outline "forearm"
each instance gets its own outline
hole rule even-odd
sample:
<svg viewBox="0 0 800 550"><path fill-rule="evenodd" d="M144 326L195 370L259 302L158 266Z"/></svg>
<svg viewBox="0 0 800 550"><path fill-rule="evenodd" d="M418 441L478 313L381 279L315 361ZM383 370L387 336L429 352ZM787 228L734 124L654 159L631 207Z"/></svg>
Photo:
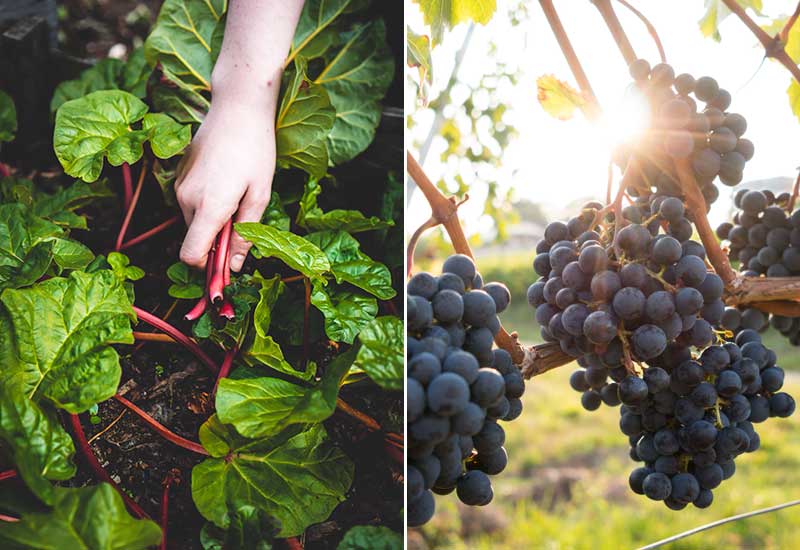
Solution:
<svg viewBox="0 0 800 550"><path fill-rule="evenodd" d="M304 0L231 0L227 16L225 34L220 54L212 74L212 98L244 106L262 105L266 108L274 111L278 95L283 65L290 48Z"/></svg>

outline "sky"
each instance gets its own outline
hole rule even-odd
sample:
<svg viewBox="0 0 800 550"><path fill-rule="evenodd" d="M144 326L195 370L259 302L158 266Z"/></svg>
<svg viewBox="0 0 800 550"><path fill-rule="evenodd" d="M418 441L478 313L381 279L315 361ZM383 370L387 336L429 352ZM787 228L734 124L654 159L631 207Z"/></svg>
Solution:
<svg viewBox="0 0 800 550"><path fill-rule="evenodd" d="M536 78L549 73L576 86L573 77L537 1L530 1L528 20L514 28L503 15L512 1L498 0L498 11L488 26L476 25L459 76L461 81L476 82L497 61L487 53L490 37L495 37L501 59L519 67L520 77L516 85L507 85L500 91L508 110L505 117L515 126L519 134L505 150L496 180L513 189L514 197L539 203L553 220L570 215L563 206L583 196L605 196L608 161L616 125L608 123L605 128L591 124L579 113L569 121L559 121L546 114L536 99ZM668 58L676 73L688 72L696 77L707 75L713 77L734 96L729 111L744 114L749 125L745 136L755 143L755 157L746 164L742 188L750 181L778 177L795 177L800 160L800 121L792 114L786 92L792 76L784 67L769 59L762 64L764 52L757 40L735 16L730 16L720 25L721 43L702 36L697 22L704 14L703 0L644 1L630 0L656 27ZM596 8L589 1L555 0L554 4L599 101L611 122L631 118L623 98L630 81L626 64ZM456 53L463 41L468 26L463 24L446 34L443 43L433 51L434 82L430 94L432 98L447 83ZM613 6L638 56L657 64L658 52L643 24L619 3ZM484 186L475 186L459 215L468 233L491 231L491 220L480 218ZM431 214L420 193L413 193L407 212L406 228L409 234ZM446 143L441 138L435 139L423 169L435 181L454 166L443 166L438 158ZM406 140L416 155L412 142L421 142L429 130L432 118L430 111L419 111L413 116L414 126ZM712 226L724 220L729 212L733 190L717 182L721 193L710 214ZM764 0L764 13L774 16L793 12L795 0ZM406 0L406 20L416 33L428 34L416 4ZM413 87L406 92L406 112L414 108Z"/></svg>

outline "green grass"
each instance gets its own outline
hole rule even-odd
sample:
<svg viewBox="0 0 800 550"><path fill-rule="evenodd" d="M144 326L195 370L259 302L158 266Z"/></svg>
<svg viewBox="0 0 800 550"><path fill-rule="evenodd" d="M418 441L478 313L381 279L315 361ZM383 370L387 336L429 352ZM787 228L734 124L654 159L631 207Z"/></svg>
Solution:
<svg viewBox="0 0 800 550"><path fill-rule="evenodd" d="M523 415L507 427L508 469L493 480L495 495L492 504L478 509L457 505L455 494L437 498L437 515L422 530L409 533L409 549L422 548L421 536L428 548L462 550L535 549L560 550L564 549L613 550L634 548L727 516L800 498L800 415L787 419L772 419L756 426L762 441L761 450L738 458L736 474L715 491L715 503L704 511L691 506L678 513L629 491L627 477L634 464L628 457L627 439L617 430L618 410L605 407L591 414L580 407L579 395L570 389L567 381L573 367L563 366L529 382ZM800 547L800 509L792 508L719 527L665 547L675 549L787 549ZM800 396L800 382L793 376L785 390Z"/></svg>

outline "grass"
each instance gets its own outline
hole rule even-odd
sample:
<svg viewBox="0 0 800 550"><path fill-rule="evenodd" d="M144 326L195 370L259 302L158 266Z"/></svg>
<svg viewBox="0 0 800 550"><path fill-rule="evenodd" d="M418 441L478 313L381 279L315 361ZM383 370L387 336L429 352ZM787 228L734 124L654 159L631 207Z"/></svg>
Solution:
<svg viewBox="0 0 800 550"><path fill-rule="evenodd" d="M634 464L628 457L627 439L617 430L618 410L604 407L592 414L581 409L578 394L570 389L567 380L573 368L565 366L533 380L528 386L523 415L507 428L508 469L493 480L495 495L493 502L484 508L470 508L458 505L455 495L437 497L437 514L422 530L409 533L409 549L422 548L421 536L428 548L460 550L537 549L557 550L566 549L616 550L637 547L695 527L728 516L800 498L800 414L790 419L771 419L757 426L762 442L761 450L738 458L736 474L715 491L715 503L705 511L690 506L679 513L631 492L626 481ZM795 549L800 536L800 511L796 508L789 509L726 525L669 545L670 549ZM800 395L799 377L791 377L785 391Z"/></svg>

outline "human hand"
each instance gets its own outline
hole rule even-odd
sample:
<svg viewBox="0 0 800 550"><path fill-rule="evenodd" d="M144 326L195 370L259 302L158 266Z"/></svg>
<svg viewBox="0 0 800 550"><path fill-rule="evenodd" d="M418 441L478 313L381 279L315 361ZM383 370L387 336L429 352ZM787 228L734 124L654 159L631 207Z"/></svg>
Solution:
<svg viewBox="0 0 800 550"><path fill-rule="evenodd" d="M207 115L193 139L182 163L176 183L176 195L188 228L180 253L180 260L191 266L203 268L217 235L228 220L235 216L235 222L258 222L269 203L276 156L274 120L274 98L256 96L243 100L240 95L235 97L215 97ZM230 267L234 272L240 270L250 247L249 243L234 232L231 242Z"/></svg>

